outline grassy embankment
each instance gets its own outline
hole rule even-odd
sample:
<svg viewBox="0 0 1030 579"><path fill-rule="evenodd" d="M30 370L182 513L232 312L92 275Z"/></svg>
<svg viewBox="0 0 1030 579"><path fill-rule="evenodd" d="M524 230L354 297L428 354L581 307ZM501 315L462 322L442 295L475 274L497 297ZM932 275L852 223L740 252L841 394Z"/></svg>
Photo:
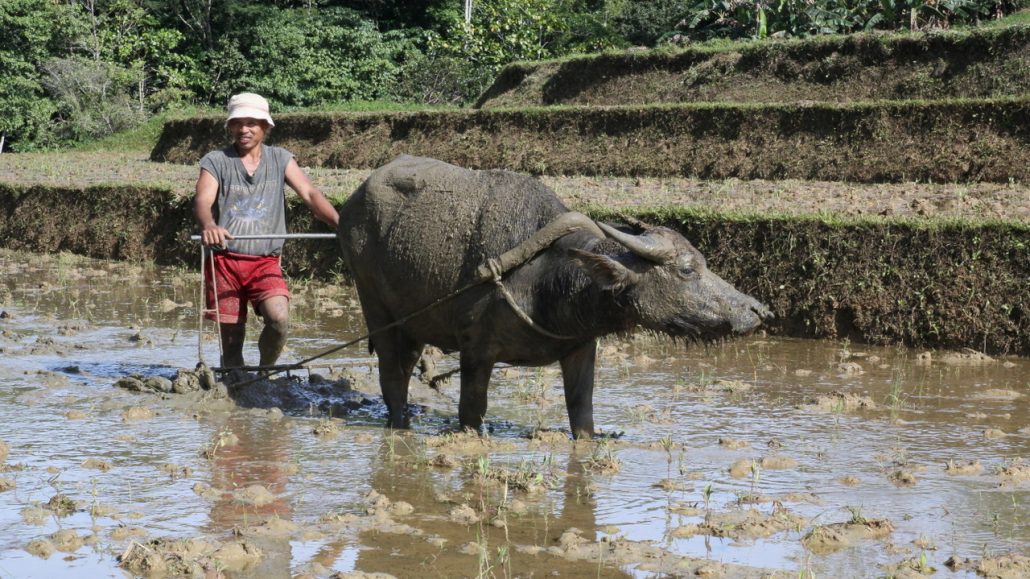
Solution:
<svg viewBox="0 0 1030 579"><path fill-rule="evenodd" d="M520 109L427 112L299 113L278 116L274 140L294 151L306 166L360 169L377 166L399 153L424 154L471 167L502 167L551 175L548 180L563 194L564 175L601 175L592 185L600 187L621 175L761 179L801 178L852 183L867 205L878 188L863 183L903 183L916 179L978 187L977 181L1004 183L1009 200L987 220L972 211L940 219L931 215L900 217L858 216L834 206L819 210L818 187L799 187L797 200L790 191L760 212L727 197L714 196L707 205L639 201L622 209L646 220L677 227L699 246L718 273L770 304L778 317L771 329L783 334L938 347L971 347L992 352L1030 353L1030 224L1021 217L1020 199L1030 203L1026 183L1030 157L1030 101L1013 95L1026 93L1029 33L1022 27L950 34L860 37L722 47L718 50L633 54L527 65L554 69L550 78L525 74L536 85L567 95L600 94L606 77L619 79L621 106L537 106ZM4 219L0 231L8 245L37 250L66 250L100 256L178 262L192 260L189 211L181 190L149 190L138 185L89 188L7 186L0 193ZM224 141L220 115L167 122L151 158L189 164ZM800 83L818 81L818 71L837 71L816 102L797 100L792 88L771 99L710 96L769 70L760 94L769 95L778 66L783 87L792 87L791 74ZM289 250L294 273L319 275L340 270L332 244L313 244ZM648 74L658 74L678 90L690 83L705 102L655 103L655 82ZM489 95L544 94L543 89L519 89L504 75ZM692 82L638 63L649 59L676 63ZM612 217L612 206L592 206L589 193L575 201L598 217ZM865 100L894 98L915 85L922 100ZM294 230L314 228L305 212L295 212ZM870 97L870 84L883 85L884 96ZM905 81L892 87L876 80L890 77ZM790 211L794 202L816 210ZM684 188L699 182L683 178ZM991 203L991 192L977 202ZM977 82L1000 77L1007 82ZM605 77L589 71L613 71Z"/></svg>

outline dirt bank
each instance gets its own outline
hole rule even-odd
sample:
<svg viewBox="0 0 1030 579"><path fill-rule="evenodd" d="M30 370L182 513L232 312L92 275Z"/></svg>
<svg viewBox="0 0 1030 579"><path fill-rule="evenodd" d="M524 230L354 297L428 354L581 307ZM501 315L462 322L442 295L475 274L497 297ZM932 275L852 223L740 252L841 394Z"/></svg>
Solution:
<svg viewBox="0 0 1030 579"><path fill-rule="evenodd" d="M813 179L869 183L914 181L1003 183L1030 180L1030 152L1027 120L1030 116L1030 100L917 101L846 104L804 102L777 104L692 104L430 112L302 114L280 115L270 140L291 150L311 165L341 168L375 168L402 153L433 157L470 168L504 168L537 174L605 176L609 175L760 179ZM224 119L211 117L167 122L151 157L155 161L195 163L203 153L224 143Z"/></svg>
<svg viewBox="0 0 1030 579"><path fill-rule="evenodd" d="M1022 96L1030 90L1030 26L1015 26L1006 28L898 35L877 33L735 44L729 47L684 49L675 51L635 51L549 61L512 64L503 70L492 86L481 96L476 107L489 108L567 105L606 106L648 103L721 102L861 101L952 98L993 98Z"/></svg>
<svg viewBox="0 0 1030 579"><path fill-rule="evenodd" d="M854 194L841 201L822 201L825 190L816 185L797 188L797 195L748 183L731 186L693 182L698 187L680 189L677 181L578 180L555 181L555 188L575 207L614 222L619 210L678 229L705 253L713 270L771 306L778 319L769 328L780 335L847 339L881 344L900 343L924 347L961 348L1030 355L1030 275L1029 226L1025 220L991 221L969 218L981 212L1024 216L1026 190L1001 188L978 197L942 188L896 188L911 201L877 197L875 188L836 186L838 192ZM7 247L40 252L67 251L95 257L151 261L192 267L198 258L196 245L187 240L193 229L188 197L168 189L127 186L64 187L0 185L0 235ZM286 263L290 275L330 279L344 273L338 250L330 239L289 245ZM324 231L294 202L291 219L293 231ZM657 192L649 198L669 203L652 209L638 205L640 191ZM799 213L798 207L821 207L840 211L818 215ZM793 211L794 215L756 214L745 209L763 204L755 209ZM895 206L904 218L879 216ZM335 178L357 181L355 173L345 172ZM678 201L694 198L689 205L678 207ZM961 220L929 217L961 215ZM182 169L192 177L195 168Z"/></svg>

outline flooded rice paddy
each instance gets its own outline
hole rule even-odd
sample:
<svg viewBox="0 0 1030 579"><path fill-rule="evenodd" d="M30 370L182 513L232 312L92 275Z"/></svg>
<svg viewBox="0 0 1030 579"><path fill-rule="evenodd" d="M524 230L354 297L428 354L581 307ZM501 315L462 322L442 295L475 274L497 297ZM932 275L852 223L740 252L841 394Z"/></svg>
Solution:
<svg viewBox="0 0 1030 579"><path fill-rule="evenodd" d="M445 381L437 391L419 382L412 387L418 418L410 434L385 430L373 363L364 342L334 353L313 369L245 392L197 389L193 370L200 354L213 366L219 349L210 325L198 352L198 278L194 272L55 256L1 253L0 263L0 577L204 576L257 577L311 576L482 577L725 577L1026 576L1030 571L1030 360L764 337L691 347L643 336L602 342L595 402L596 422L607 438L570 443L557 369L496 369L485 437L456 434L457 380ZM293 337L283 361L301 360L365 332L354 297L346 287L295 284ZM453 369L457 360L442 355L437 370Z"/></svg>

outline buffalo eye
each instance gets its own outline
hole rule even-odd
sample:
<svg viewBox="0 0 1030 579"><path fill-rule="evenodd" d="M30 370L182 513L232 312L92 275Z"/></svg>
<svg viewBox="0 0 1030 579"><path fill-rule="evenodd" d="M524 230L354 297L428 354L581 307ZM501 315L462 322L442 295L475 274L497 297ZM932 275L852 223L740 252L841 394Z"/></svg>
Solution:
<svg viewBox="0 0 1030 579"><path fill-rule="evenodd" d="M695 271L692 267L688 266L681 266L676 270L677 275L683 278L689 278L694 275Z"/></svg>

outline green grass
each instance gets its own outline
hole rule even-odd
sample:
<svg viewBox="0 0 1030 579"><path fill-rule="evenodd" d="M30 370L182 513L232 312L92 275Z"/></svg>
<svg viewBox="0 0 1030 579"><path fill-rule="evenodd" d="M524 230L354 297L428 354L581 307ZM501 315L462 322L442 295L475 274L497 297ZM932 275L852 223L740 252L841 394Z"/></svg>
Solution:
<svg viewBox="0 0 1030 579"><path fill-rule="evenodd" d="M109 152L135 152L142 151L149 152L156 144L164 123L170 120L175 120L191 118L197 116L206 116L215 114L213 109L189 108L159 114L152 117L145 123L131 130L115 133L101 139L80 144L72 148L73 151L86 152L100 151Z"/></svg>
<svg viewBox="0 0 1030 579"><path fill-rule="evenodd" d="M1024 8L1018 12L1009 15L1000 19L987 21L982 23L978 28L1004 28L1009 26L1030 25L1030 8ZM970 29L975 29L975 26Z"/></svg>

